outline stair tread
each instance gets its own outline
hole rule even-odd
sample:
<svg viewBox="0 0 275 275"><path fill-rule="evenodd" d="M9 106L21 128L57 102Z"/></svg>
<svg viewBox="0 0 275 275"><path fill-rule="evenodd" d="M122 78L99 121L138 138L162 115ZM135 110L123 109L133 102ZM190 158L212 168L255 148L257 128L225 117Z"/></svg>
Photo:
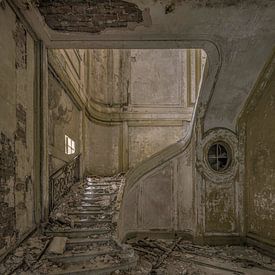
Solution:
<svg viewBox="0 0 275 275"><path fill-rule="evenodd" d="M51 272L46 274L56 275L60 275L67 274L76 275L80 274L85 275L99 275L103 274L105 275L109 274L113 271L120 270L126 270L132 267L136 266L137 260L138 259L134 258L124 263L119 263L110 265L110 264L101 265L100 267L96 267L92 264L90 262L90 264L79 267L79 265L71 265L67 267L68 268L61 271Z"/></svg>
<svg viewBox="0 0 275 275"><path fill-rule="evenodd" d="M111 208L110 207L102 208L99 206L74 206L76 207L71 207L71 212L78 211L98 211L96 212L105 211L111 211Z"/></svg>
<svg viewBox="0 0 275 275"><path fill-rule="evenodd" d="M61 228L63 229L59 230L52 230L46 229L45 232L62 232L60 233L65 232L90 232L105 231L110 231L109 229L93 228L94 229L89 228L85 228L73 229L75 228L69 229L64 228L66 229Z"/></svg>
<svg viewBox="0 0 275 275"><path fill-rule="evenodd" d="M80 228L76 228L74 229L62 229L56 230L58 229L52 230L45 230L44 233L45 235L52 236L65 236L71 238L84 237L86 237L91 236L89 237L95 236L107 234L108 237L109 235L112 231L111 229L102 229L98 228L96 229L84 228L86 229Z"/></svg>
<svg viewBox="0 0 275 275"><path fill-rule="evenodd" d="M91 215L96 214L110 215L113 214L109 211L110 212L100 211L87 210L79 211L80 210L76 211L77 210L68 212L69 216L70 214L73 215L79 215L77 214L81 215L84 214L82 215L88 214L86 215L91 214L93 214Z"/></svg>
<svg viewBox="0 0 275 275"><path fill-rule="evenodd" d="M114 241L110 238L93 239L87 238L70 238L72 239L68 239L66 244L74 244L89 243L106 242L110 242Z"/></svg>
<svg viewBox="0 0 275 275"><path fill-rule="evenodd" d="M45 235L67 237L65 252L61 255L48 254L44 255L46 260L52 262L55 269L49 270L48 274L88 274L109 274L113 271L120 270L126 270L137 265L137 255L127 250L123 250L121 246L113 239L114 227L112 219L116 213L113 208L114 200L118 192L121 180L108 178L99 180L88 179L88 181L78 189L76 199L69 202L69 208L66 213L74 223L73 227L68 226L64 227L55 225L50 226L44 231Z"/></svg>
<svg viewBox="0 0 275 275"><path fill-rule="evenodd" d="M86 260L84 258L97 256L113 254L117 255L118 254L122 251L118 249L109 248L102 251L93 251L76 253L72 253L72 251L65 251L63 255L47 255L45 258L49 260L52 260L57 259L55 260L66 258L66 259L70 258L74 258L78 257L84 259L82 260Z"/></svg>
<svg viewBox="0 0 275 275"><path fill-rule="evenodd" d="M98 186L96 187L101 186L108 186L106 187L112 186L110 185L117 183L115 182L89 182L85 184L88 186Z"/></svg>
<svg viewBox="0 0 275 275"><path fill-rule="evenodd" d="M104 197L105 196L109 196L117 194L116 192L111 192L113 193L95 193L91 194L83 193L83 196L89 196L87 197L91 196L100 197L100 196Z"/></svg>

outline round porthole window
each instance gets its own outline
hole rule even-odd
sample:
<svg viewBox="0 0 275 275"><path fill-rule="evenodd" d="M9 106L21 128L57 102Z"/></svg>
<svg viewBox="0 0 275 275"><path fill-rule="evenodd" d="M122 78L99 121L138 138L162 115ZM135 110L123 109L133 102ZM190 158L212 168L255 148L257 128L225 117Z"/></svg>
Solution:
<svg viewBox="0 0 275 275"><path fill-rule="evenodd" d="M231 151L230 146L223 142L214 142L209 148L207 156L209 167L210 165L211 169L217 172L222 172L226 171L229 167L231 163Z"/></svg>

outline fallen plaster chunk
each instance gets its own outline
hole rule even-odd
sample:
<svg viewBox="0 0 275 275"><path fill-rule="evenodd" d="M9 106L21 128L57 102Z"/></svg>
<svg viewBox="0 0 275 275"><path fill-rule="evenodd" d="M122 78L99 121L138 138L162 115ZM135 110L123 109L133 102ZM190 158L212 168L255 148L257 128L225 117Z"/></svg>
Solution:
<svg viewBox="0 0 275 275"><path fill-rule="evenodd" d="M48 253L55 254L63 255L62 254L64 253L66 245L67 239L67 237L54 237L52 241L49 246L48 251Z"/></svg>

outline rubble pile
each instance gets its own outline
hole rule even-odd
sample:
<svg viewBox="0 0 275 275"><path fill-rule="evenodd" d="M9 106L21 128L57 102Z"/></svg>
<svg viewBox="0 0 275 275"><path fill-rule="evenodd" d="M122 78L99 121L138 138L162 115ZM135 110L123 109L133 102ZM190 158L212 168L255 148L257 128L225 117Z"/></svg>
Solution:
<svg viewBox="0 0 275 275"><path fill-rule="evenodd" d="M119 175L114 177L107 177L101 178L97 177L87 178L85 182L77 184L70 191L63 199L59 206L55 208L50 217L50 221L44 231L45 235L53 237L53 240L43 258L43 262L38 271L42 274L69 274L73 272L88 272L85 274L99 274L103 273L108 274L115 270L119 270L128 269L136 265L137 258L130 246L124 246L118 243L115 238L117 217L124 180L122 176Z"/></svg>
<svg viewBox="0 0 275 275"><path fill-rule="evenodd" d="M115 177L106 177L102 178L96 177L87 178L85 182L74 185L71 190L61 201L52 212L48 223L43 229L41 234L36 233L24 242L0 264L0 274L6 275L17 274L27 275L32 274L88 274L155 275L219 275L228 274L267 275L275 274L275 260L261 254L252 248L236 246L225 246L215 247L195 245L188 241L178 238L171 240L142 238L129 240L127 244L122 245L116 239L117 220L125 182L123 176L119 175Z"/></svg>
<svg viewBox="0 0 275 275"><path fill-rule="evenodd" d="M87 178L85 182L74 185L68 194L63 198L61 203L53 210L50 216L50 222L47 226L47 229L54 230L58 228L75 228L79 227L84 228L85 226L88 228L101 226L99 227L109 229L110 223L110 218L112 223L116 224L117 217L119 209L119 205L121 200L122 189L124 185L124 177L119 174L113 177L106 177L103 179L100 177ZM99 214L90 212L96 209L102 210L101 216ZM112 184L99 185L103 180ZM89 182L93 182L94 184L100 186L94 186Z"/></svg>
<svg viewBox="0 0 275 275"><path fill-rule="evenodd" d="M18 247L17 247L15 251L6 257L0 265L0 274L6 275L17 274L30 274L35 273L35 270L37 270L41 264L41 259L49 245L51 237L47 237L37 234L35 234L29 238Z"/></svg>
<svg viewBox="0 0 275 275"><path fill-rule="evenodd" d="M176 274L180 275L185 274L191 275L235 274L264 275L275 274L275 260L261 254L251 247L237 246L201 246L193 244L180 238L175 240L155 240L145 238L147 239L133 239L128 242L139 256L139 260L136 269L129 272L122 272L118 274L158 274L165 275Z"/></svg>

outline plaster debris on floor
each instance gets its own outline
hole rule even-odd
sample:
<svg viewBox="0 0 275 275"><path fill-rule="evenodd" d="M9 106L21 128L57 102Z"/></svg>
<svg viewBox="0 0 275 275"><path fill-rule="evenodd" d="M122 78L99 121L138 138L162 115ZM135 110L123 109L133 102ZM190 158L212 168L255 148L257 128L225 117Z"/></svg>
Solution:
<svg viewBox="0 0 275 275"><path fill-rule="evenodd" d="M130 275L141 274L165 274L169 275L180 274L256 274L275 274L275 260L261 254L252 248L236 246L225 246L213 247L196 245L181 238L176 238L172 240L141 238L130 239L126 244L122 244L117 241L116 224L118 211L124 186L124 177L120 175L115 177L97 178L99 177L87 178L86 182L75 184L51 213L49 222L43 230L43 234L36 233L27 239L11 254L0 264L0 274L82 274L126 274Z"/></svg>

